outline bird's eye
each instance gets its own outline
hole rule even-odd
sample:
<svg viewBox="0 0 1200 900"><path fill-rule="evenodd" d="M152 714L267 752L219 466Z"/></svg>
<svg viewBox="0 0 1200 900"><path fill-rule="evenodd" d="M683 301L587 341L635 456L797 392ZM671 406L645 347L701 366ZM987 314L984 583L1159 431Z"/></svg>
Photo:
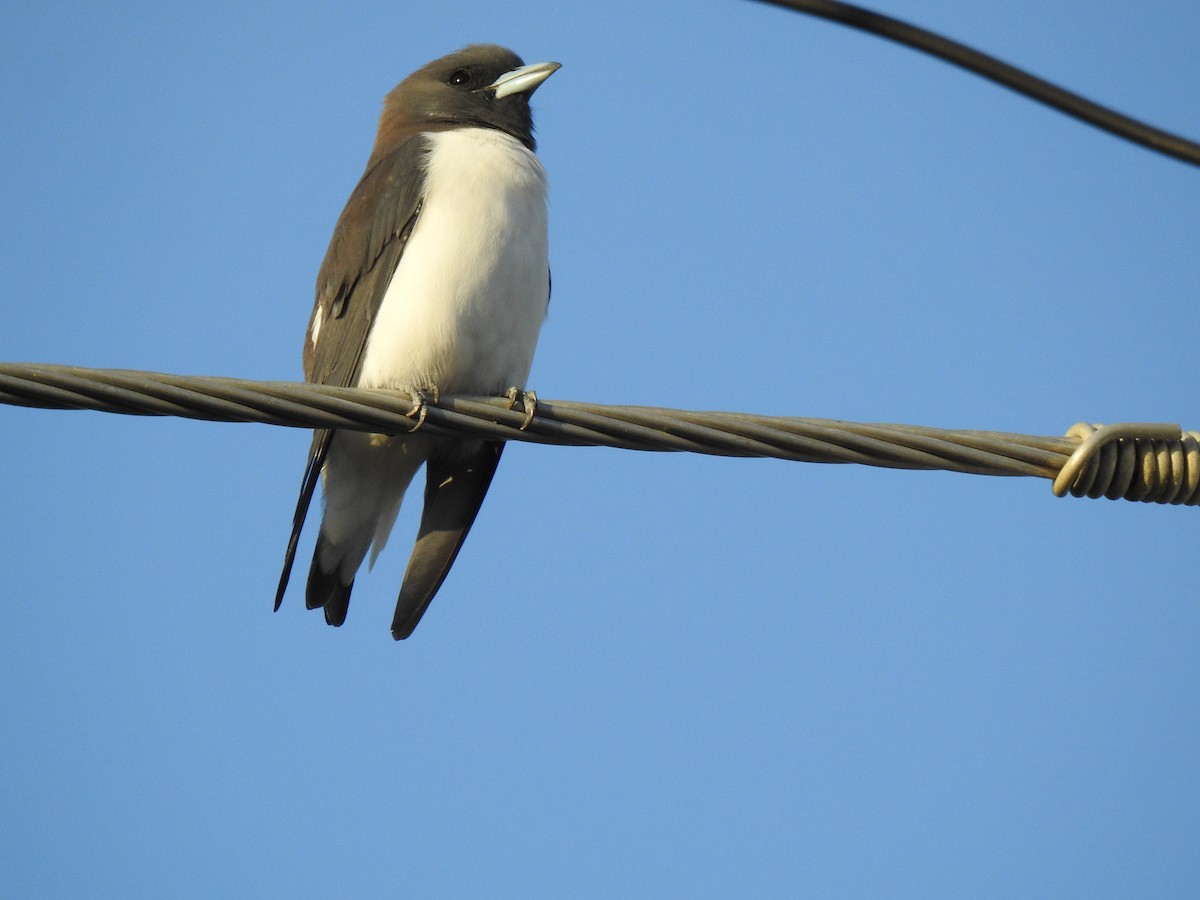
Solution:
<svg viewBox="0 0 1200 900"><path fill-rule="evenodd" d="M447 78L447 83L453 86L461 86L467 83L470 79L470 72L465 69L457 69Z"/></svg>

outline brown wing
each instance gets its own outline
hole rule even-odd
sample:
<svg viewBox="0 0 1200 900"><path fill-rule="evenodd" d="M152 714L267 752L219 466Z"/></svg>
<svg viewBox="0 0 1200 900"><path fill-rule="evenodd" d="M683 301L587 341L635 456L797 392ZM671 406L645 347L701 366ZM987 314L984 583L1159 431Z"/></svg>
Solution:
<svg viewBox="0 0 1200 900"><path fill-rule="evenodd" d="M340 216L318 276L316 301L304 344L303 363L306 381L341 386L353 386L358 381L362 356L372 324L420 212L422 202L424 141L416 135L370 167L357 185ZM288 583L300 534L329 448L332 431L321 428L314 433L275 599L275 610L279 608Z"/></svg>

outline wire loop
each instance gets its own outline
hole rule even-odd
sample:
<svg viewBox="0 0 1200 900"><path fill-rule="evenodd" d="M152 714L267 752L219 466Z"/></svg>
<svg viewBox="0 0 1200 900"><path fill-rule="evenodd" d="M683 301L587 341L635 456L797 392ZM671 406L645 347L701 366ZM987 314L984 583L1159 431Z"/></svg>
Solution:
<svg viewBox="0 0 1200 900"><path fill-rule="evenodd" d="M1056 496L1101 497L1176 505L1200 506L1200 432L1185 432L1177 425L1134 423L1099 425L1078 423L1067 431L1067 436L1082 441L1054 479L1053 491Z"/></svg>

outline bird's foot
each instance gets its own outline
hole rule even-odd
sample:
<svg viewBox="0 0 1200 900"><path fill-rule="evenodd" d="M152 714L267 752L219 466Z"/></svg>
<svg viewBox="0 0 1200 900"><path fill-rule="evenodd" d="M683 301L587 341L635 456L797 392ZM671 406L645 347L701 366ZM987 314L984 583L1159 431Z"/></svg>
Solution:
<svg viewBox="0 0 1200 900"><path fill-rule="evenodd" d="M537 403L537 395L535 391L520 389L514 386L509 388L504 395L509 401L508 409L513 409L519 402L525 414L524 421L520 427L522 431L526 430L532 422L536 411Z"/></svg>
<svg viewBox="0 0 1200 900"><path fill-rule="evenodd" d="M434 405L440 401L440 393L436 387L423 389L419 388L411 389L412 405L406 416L411 419L416 416L415 424L409 429L409 433L416 432L424 423L427 416L428 406L431 401Z"/></svg>

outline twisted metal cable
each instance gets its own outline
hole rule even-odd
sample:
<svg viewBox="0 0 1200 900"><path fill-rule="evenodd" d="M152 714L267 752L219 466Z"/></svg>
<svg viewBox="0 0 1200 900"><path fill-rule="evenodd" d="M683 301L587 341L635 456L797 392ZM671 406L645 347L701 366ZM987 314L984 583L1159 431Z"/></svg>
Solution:
<svg viewBox="0 0 1200 900"><path fill-rule="evenodd" d="M508 398L453 396L435 398L398 391L332 387L305 383L259 381L35 364L0 363L0 403L40 408L85 409L136 415L176 416L211 421L263 423L303 428L329 428L395 434L418 430L442 436L513 440L568 446L597 446L646 451L682 451L734 457L769 457L806 462L849 463L904 469L938 469L984 475L1053 478L1056 494L1200 506L1200 432L1183 432L1175 425L1075 426L1066 437L1046 437L984 431L959 431L907 425L857 423L835 420L603 405L565 401L535 401L532 417Z"/></svg>

